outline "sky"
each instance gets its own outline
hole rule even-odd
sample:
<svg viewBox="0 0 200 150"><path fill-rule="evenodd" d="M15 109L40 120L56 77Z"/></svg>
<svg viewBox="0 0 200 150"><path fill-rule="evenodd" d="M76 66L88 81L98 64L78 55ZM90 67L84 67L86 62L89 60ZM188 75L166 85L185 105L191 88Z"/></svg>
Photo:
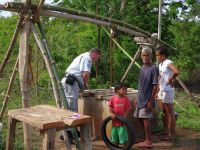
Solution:
<svg viewBox="0 0 200 150"><path fill-rule="evenodd" d="M0 16L8 17L12 15L13 14L7 11L1 11L0 14ZM3 4L7 2L12 2L15 0L0 0L0 4ZM52 0L45 0L45 3L49 4L54 1Z"/></svg>

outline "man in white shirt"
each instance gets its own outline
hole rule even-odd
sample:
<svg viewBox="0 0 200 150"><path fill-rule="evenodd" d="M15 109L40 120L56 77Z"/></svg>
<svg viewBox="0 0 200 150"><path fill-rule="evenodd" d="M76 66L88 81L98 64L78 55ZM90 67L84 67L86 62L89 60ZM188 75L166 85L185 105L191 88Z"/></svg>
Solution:
<svg viewBox="0 0 200 150"><path fill-rule="evenodd" d="M77 112L78 110L78 98L79 92L83 90L88 88L88 82L89 80L92 63L93 62L98 61L101 55L101 53L99 49L97 48L93 48L88 52L86 52L76 57L66 70L65 72L65 76L61 81L64 90L68 105L70 110Z"/></svg>
<svg viewBox="0 0 200 150"><path fill-rule="evenodd" d="M99 49L97 48L93 48L88 51L90 52L86 52L76 57L66 70L65 72L65 76L62 78L61 83L64 89L64 92L66 97L67 103L69 107L69 110L76 112L78 112L78 96L80 91L84 91L83 90L88 88L88 83L90 75L92 64L92 62L94 62L98 61L101 55L101 53ZM70 129L68 130L67 130L69 141L72 145L74 143L73 141L73 137ZM64 138L62 134L60 137L61 140L64 140Z"/></svg>

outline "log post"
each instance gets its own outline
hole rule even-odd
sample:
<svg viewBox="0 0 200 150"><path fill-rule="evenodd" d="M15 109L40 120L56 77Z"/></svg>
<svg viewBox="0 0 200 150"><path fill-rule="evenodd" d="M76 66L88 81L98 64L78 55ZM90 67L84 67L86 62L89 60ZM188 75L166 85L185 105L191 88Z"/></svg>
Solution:
<svg viewBox="0 0 200 150"><path fill-rule="evenodd" d="M13 150L14 146L15 135L16 123L16 119L15 119L10 116L8 118L8 127L7 132L8 130L7 135L6 150Z"/></svg>
<svg viewBox="0 0 200 150"><path fill-rule="evenodd" d="M30 22L28 21L26 21L23 25L20 31L19 51L19 71L20 87L22 94L22 107L24 108L29 107L29 102L31 98L31 73L30 73L28 68L29 62L28 58L29 48L29 44L30 26ZM26 125L28 124L23 124L24 134L24 149L26 150L30 150L32 149L31 138L31 133L30 126Z"/></svg>
<svg viewBox="0 0 200 150"><path fill-rule="evenodd" d="M55 141L56 129L54 128L52 129L46 130L44 134L42 148L42 150L54 150L55 145Z"/></svg>
<svg viewBox="0 0 200 150"><path fill-rule="evenodd" d="M87 123L88 124L85 124L81 126L80 127L81 133L80 131L81 135L80 134L81 137L81 149L84 150L92 150L92 143L91 138L92 140L91 135L91 124Z"/></svg>

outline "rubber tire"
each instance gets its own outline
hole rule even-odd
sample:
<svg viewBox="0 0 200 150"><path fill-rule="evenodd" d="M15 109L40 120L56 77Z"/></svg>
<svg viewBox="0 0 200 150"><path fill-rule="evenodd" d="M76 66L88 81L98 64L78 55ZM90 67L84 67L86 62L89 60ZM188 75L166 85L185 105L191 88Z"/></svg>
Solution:
<svg viewBox="0 0 200 150"><path fill-rule="evenodd" d="M126 147L119 147L113 144L109 139L106 134L106 127L108 123L108 122L112 120L111 116L108 117L104 120L102 124L101 129L102 138L106 145L112 150L129 150L132 146L133 145L135 140L134 129L133 124L132 124L125 118L121 116L116 116L117 120L118 119L127 126L128 138L128 142Z"/></svg>

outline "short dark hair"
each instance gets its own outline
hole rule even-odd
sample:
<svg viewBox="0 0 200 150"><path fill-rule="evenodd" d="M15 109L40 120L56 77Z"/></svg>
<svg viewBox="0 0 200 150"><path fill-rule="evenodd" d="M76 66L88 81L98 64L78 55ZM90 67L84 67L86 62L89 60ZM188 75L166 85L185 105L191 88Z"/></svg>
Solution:
<svg viewBox="0 0 200 150"><path fill-rule="evenodd" d="M168 50L166 46L162 45L163 46L158 47L156 51L158 51L160 55L166 55L164 56L168 57Z"/></svg>
<svg viewBox="0 0 200 150"><path fill-rule="evenodd" d="M115 92L116 92L120 89L124 87L128 88L127 87L127 85L125 83L121 82L116 82L114 88L115 86Z"/></svg>
<svg viewBox="0 0 200 150"><path fill-rule="evenodd" d="M93 48L89 50L89 53L95 53L101 55L101 52L99 48Z"/></svg>

